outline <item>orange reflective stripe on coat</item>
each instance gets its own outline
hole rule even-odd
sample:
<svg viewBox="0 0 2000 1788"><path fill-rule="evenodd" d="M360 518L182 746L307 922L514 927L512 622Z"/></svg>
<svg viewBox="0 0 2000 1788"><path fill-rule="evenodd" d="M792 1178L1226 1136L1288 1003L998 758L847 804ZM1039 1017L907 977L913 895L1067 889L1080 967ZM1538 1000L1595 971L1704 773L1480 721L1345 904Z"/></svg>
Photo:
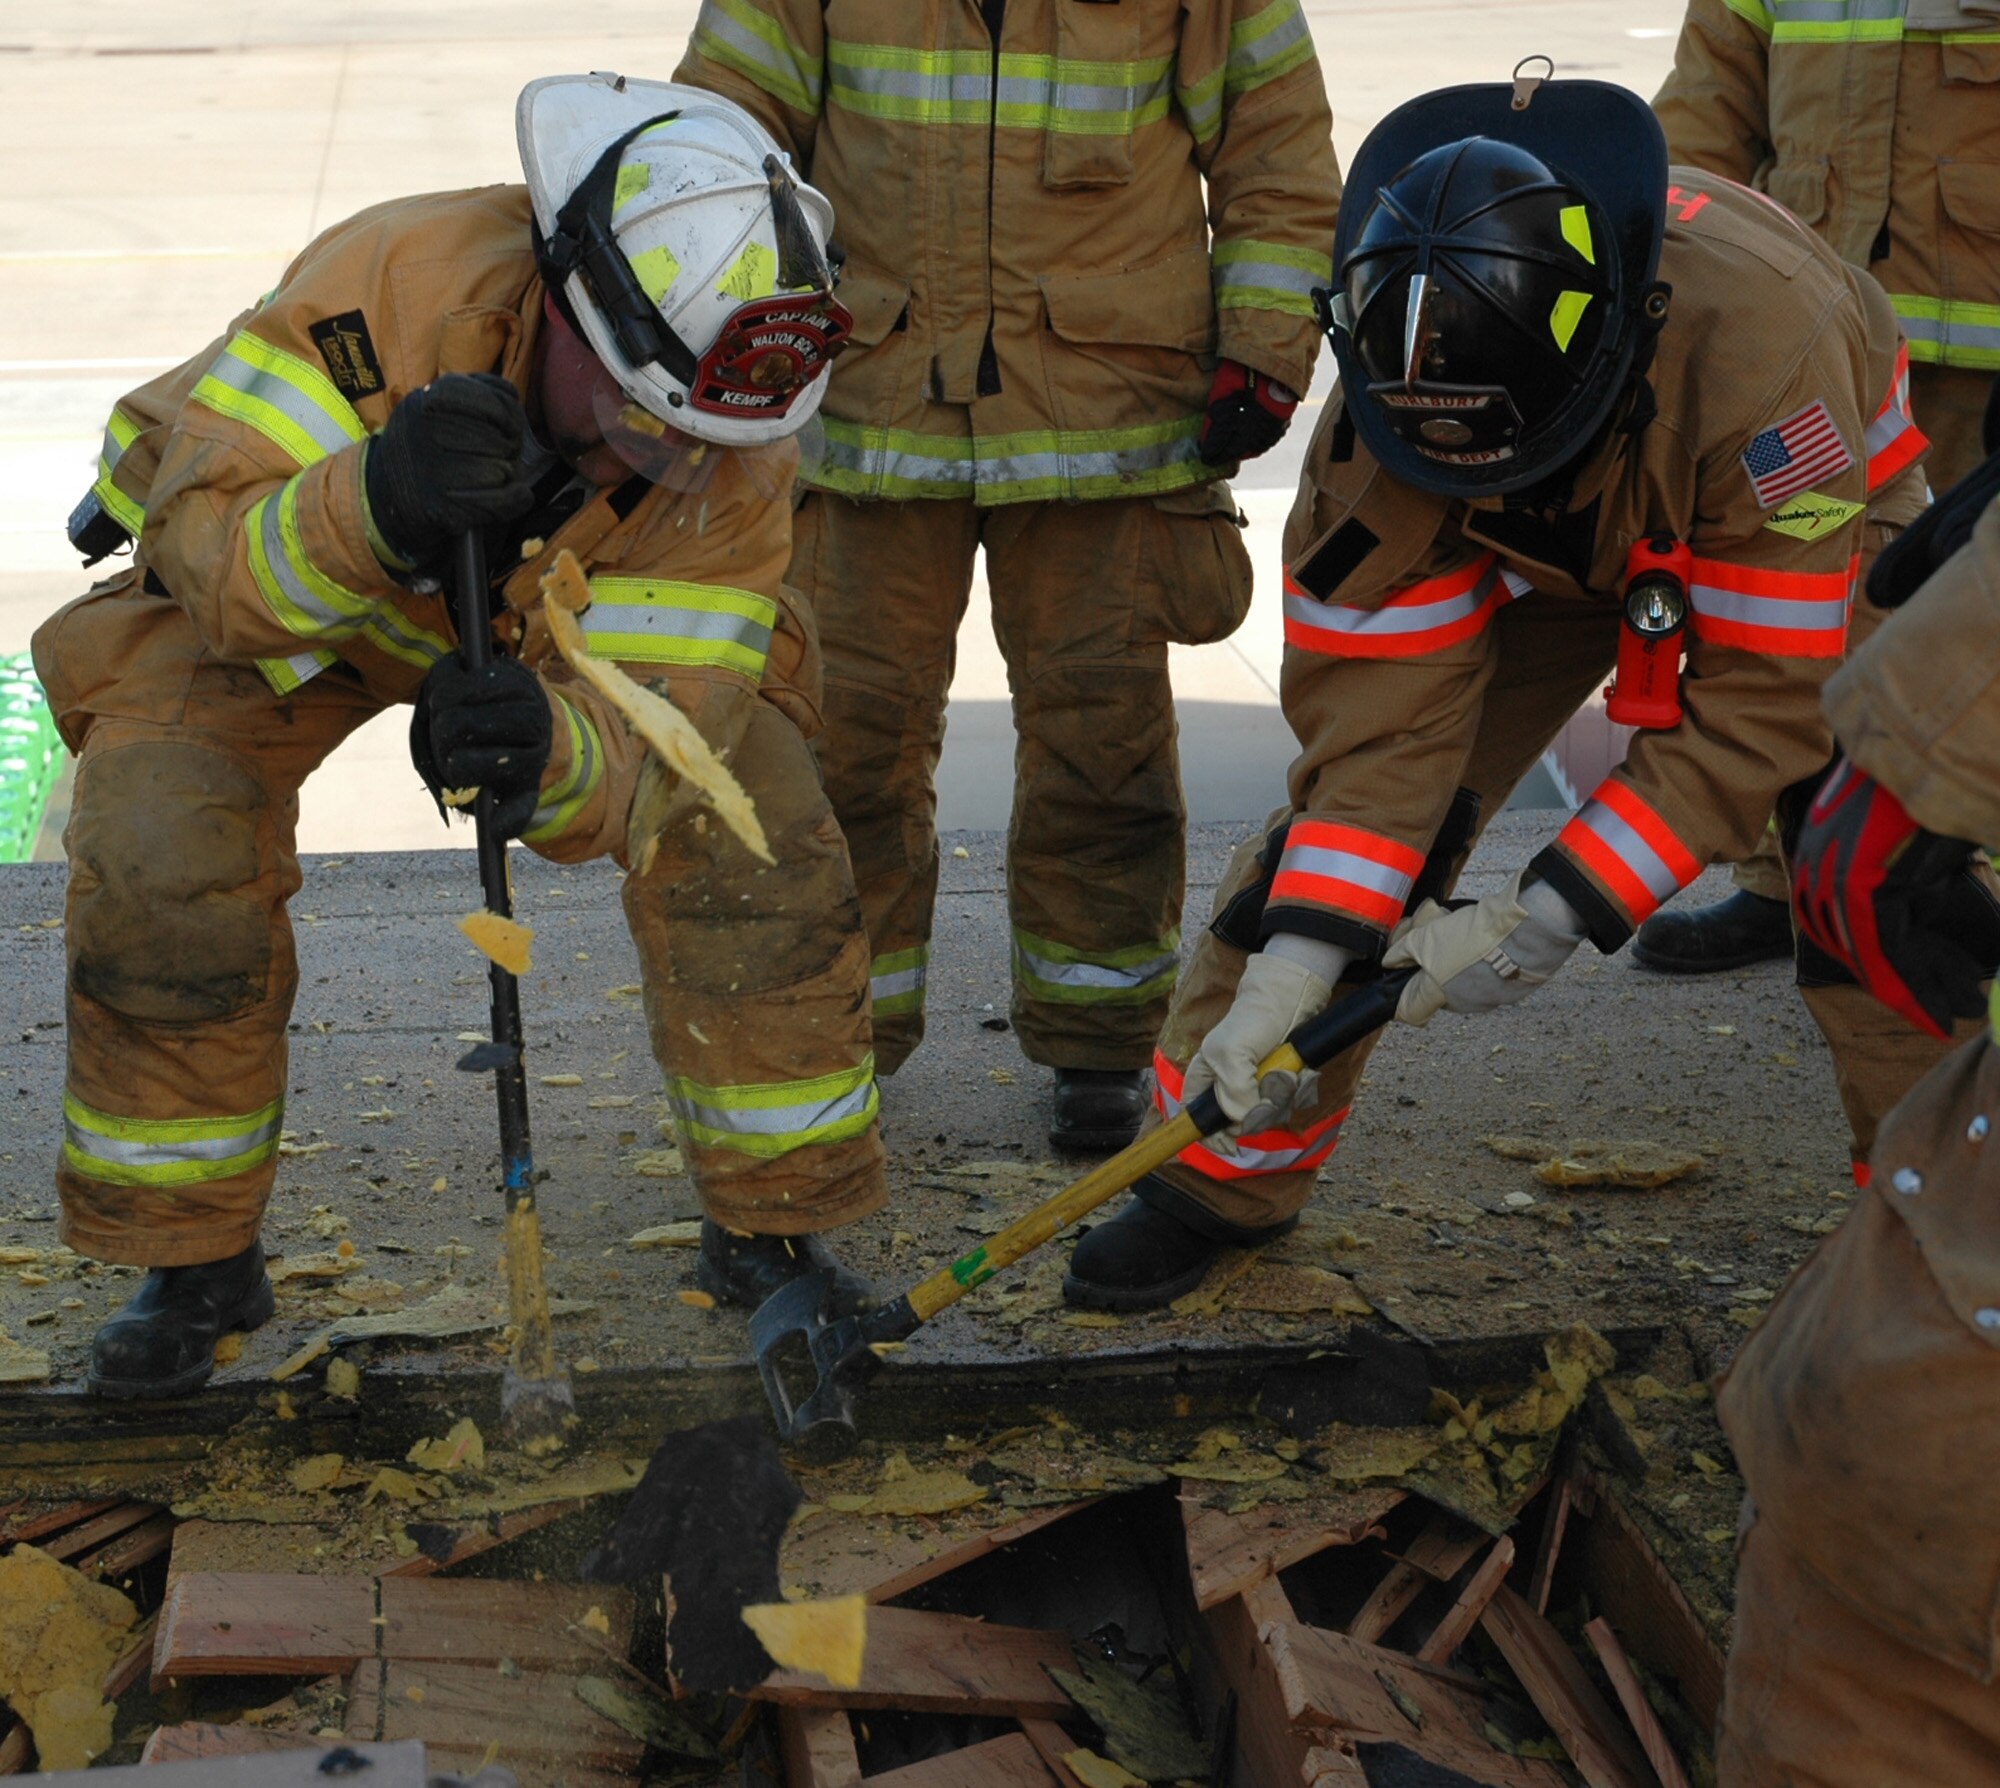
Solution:
<svg viewBox="0 0 2000 1788"><path fill-rule="evenodd" d="M1881 406L1863 434L1866 459L1866 488L1871 495L1922 455L1930 443L1912 417L1910 401L1909 350L1906 342L1898 347L1895 373Z"/></svg>
<svg viewBox="0 0 2000 1788"><path fill-rule="evenodd" d="M1637 924L1700 874L1701 865L1659 814L1628 785L1613 777L1601 784L1590 799L1559 833L1556 842L1604 884Z"/></svg>
<svg viewBox="0 0 2000 1788"><path fill-rule="evenodd" d="M1391 594L1379 607L1367 608L1319 601L1297 584L1288 570L1284 579L1285 638L1289 646L1324 655L1360 658L1419 656L1456 644L1479 633L1499 608L1526 588L1525 583L1500 571L1496 554L1489 552L1462 568L1405 586Z"/></svg>
<svg viewBox="0 0 2000 1788"><path fill-rule="evenodd" d="M1291 823L1269 896L1270 905L1299 904L1332 909L1387 930L1401 920L1410 890L1424 863L1422 852L1390 838L1345 824L1300 817Z"/></svg>
<svg viewBox="0 0 2000 1788"><path fill-rule="evenodd" d="M1234 1138L1228 1155L1201 1143L1190 1144L1175 1159L1216 1179L1239 1179L1257 1175L1316 1169L1328 1159L1338 1145L1341 1128L1352 1107L1344 1107L1296 1132L1278 1127ZM1162 1052L1154 1052L1155 1106L1165 1120L1179 1116L1183 1105L1184 1070L1175 1066Z"/></svg>
<svg viewBox="0 0 2000 1788"><path fill-rule="evenodd" d="M1844 571L1823 573L1781 572L1695 557L1690 595L1693 634L1698 640L1776 656L1839 658L1844 652L1850 600L1859 563L1858 554Z"/></svg>

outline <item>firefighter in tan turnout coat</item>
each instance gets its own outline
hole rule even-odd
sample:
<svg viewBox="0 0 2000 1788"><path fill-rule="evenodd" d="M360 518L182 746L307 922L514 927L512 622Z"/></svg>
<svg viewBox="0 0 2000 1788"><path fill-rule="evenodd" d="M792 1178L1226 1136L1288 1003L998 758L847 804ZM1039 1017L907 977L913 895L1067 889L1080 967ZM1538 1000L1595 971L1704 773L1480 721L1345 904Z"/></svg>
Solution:
<svg viewBox="0 0 2000 1788"><path fill-rule="evenodd" d="M1730 1367L1717 1401L1747 1488L1739 1541L1736 1619L1718 1742L1719 1780L1728 1788L1926 1788L1993 1781L2000 1752L2000 1528L1992 1518L2000 1439L2000 1051L1990 1023L1932 1071L1887 1119L1875 1148L1873 1181L1848 1217L1796 1273ZM1870 590L1889 604L1908 599L1828 686L1825 707L1846 755L1809 812L1795 851L1801 926L1885 1002L1935 1030L1986 1006L1978 984L1995 966L1955 920L1968 846L2000 844L2000 456L1948 495L1879 560Z"/></svg>
<svg viewBox="0 0 2000 1788"><path fill-rule="evenodd" d="M1934 490L1954 485L1981 458L1980 420L2000 363L2000 2L1981 0L1691 0L1671 75L1654 101L1673 157L1764 191L1886 288L1911 348L1911 412L1933 445L1927 472ZM1791 952L1787 880L1773 833L1736 871L1737 894L1708 908L1663 913L1641 930L1634 954L1645 966L1672 973L1708 973Z"/></svg>
<svg viewBox="0 0 2000 1788"><path fill-rule="evenodd" d="M1116 1308L1158 1303L1194 1282L1219 1245L1267 1238L1292 1222L1336 1143L1367 1052L1357 1049L1304 1087L1257 1082L1255 1064L1330 997L1345 970L1375 962L1406 917L1389 962L1421 965L1398 1016L1493 1010L1530 992L1586 938L1607 952L1707 864L1747 849L1781 789L1824 768L1830 749L1818 692L1842 654L1857 571L1923 505L1922 442L1903 405L1903 345L1883 294L1777 209L1739 187L1667 164L1657 122L1622 88L1551 81L1515 112L1508 87L1454 89L1399 108L1368 138L1352 178L1372 199L1343 220L1329 314L1345 395L1320 422L1288 529L1284 706L1301 745L1287 805L1230 866L1155 1061L1164 1113L1211 1085L1243 1132L1230 1148L1192 1147L1075 1250L1070 1297ZM1678 564L1682 595L1640 620L1684 621L1686 658L1675 701L1547 848L1501 892L1449 914L1440 908L1477 830L1617 660L1633 549ZM1808 996L1837 1051L1859 1140L1941 1049L1850 986Z"/></svg>
<svg viewBox="0 0 2000 1788"><path fill-rule="evenodd" d="M1019 734L1008 871L1015 1025L1028 1058L1056 1069L1055 1141L1074 1147L1127 1141L1143 1115L1142 1074L1176 979L1185 834L1166 646L1225 637L1245 615L1252 577L1225 471L1278 440L1318 348L1307 294L1325 280L1339 184L1320 72L1299 0L952 0L705 0L678 79L717 89L754 111L837 207L854 332L823 408L826 458L806 471L790 579L813 603L827 665L827 726L817 746L851 853L873 952L873 1006L881 1068L892 1071L921 1040L937 874L934 783L958 628L982 546Z"/></svg>
<svg viewBox="0 0 2000 1788"><path fill-rule="evenodd" d="M812 627L785 589L792 440L824 385L825 354L798 356L796 343L839 334L820 251L832 222L823 198L792 183L754 120L705 92L592 76L537 82L522 95L519 130L529 182L375 206L311 243L262 302L187 364L120 400L110 420L99 480L72 529L87 552L136 537L134 565L53 616L35 635L36 665L79 767L68 835L68 1071L59 1177L65 1240L91 1256L155 1269L96 1338L92 1385L112 1395L177 1395L207 1378L218 1333L271 1311L258 1227L276 1170L297 967L285 904L301 883L294 842L300 784L345 736L391 703L416 703L412 750L433 791L481 783L497 792L503 827L559 862L655 853L622 887L668 1092L708 1216L699 1271L714 1294L752 1301L825 1252L805 1234L860 1217L884 1199L866 1006L867 955L845 851L805 740L819 720ZM769 870L671 784L608 703L549 654L536 580L562 548L589 572L588 648L663 689L730 760L757 806L777 862ZM439 573L457 532L483 525L501 583L500 660L481 676L464 669ZM775 317L794 357L775 361L761 332Z"/></svg>

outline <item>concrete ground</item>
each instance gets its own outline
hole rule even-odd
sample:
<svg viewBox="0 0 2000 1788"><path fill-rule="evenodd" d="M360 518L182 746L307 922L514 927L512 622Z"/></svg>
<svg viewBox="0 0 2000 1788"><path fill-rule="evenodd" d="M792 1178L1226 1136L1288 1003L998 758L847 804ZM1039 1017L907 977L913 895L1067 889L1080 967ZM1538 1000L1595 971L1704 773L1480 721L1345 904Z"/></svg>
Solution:
<svg viewBox="0 0 2000 1788"><path fill-rule="evenodd" d="M1229 1345L1309 1346L1343 1332L1332 1305L1340 1274L1400 1330L1439 1344L1544 1332L1581 1320L1606 1329L1684 1325L1703 1370L1721 1362L1795 1262L1846 1207L1845 1138L1824 1053L1782 966L1694 982L1662 980L1589 949L1526 1007L1476 1023L1447 1016L1385 1039L1306 1224L1272 1258L1314 1272L1240 1281L1211 1313L1079 1319L1058 1301L1065 1241L996 1280L916 1339L910 1364L1000 1366L1101 1354L1153 1360ZM407 1308L454 1286L499 1309L495 1123L490 1082L452 1067L486 1017L485 968L452 923L473 902L466 858L439 852L310 859L296 917L303 985L293 1019L289 1136L265 1240L297 1276L280 1285L280 1314L221 1375L222 1383L258 1381L331 1318L373 1308ZM688 1306L692 1260L684 1249L634 1249L632 1235L698 1212L692 1184L662 1152L660 1080L648 1051L612 865L556 869L516 852L519 912L536 927L535 969L523 982L535 1132L554 1291L595 1307L559 1324L565 1357L653 1374L744 1359L741 1317ZM1007 1028L1007 938L996 836L949 836L926 1046L882 1092L892 1203L840 1238L855 1264L898 1287L952 1258L1081 1169L1052 1161L1045 1137L1048 1072L1024 1063ZM53 1355L56 1393L73 1395L91 1332L133 1288L129 1271L102 1271L58 1252L50 1170L59 1135L62 1079L60 869L34 864L0 878L0 1217L0 1331ZM1528 1137L1550 1156L1583 1139L1640 1142L1700 1157L1694 1174L1655 1191L1551 1190L1489 1137ZM1504 814L1482 843L1465 887L1477 894L1523 862L1548 834L1553 816ZM1201 827L1191 855L1190 913L1205 915L1235 829ZM491 1363L478 1343L460 1366ZM1712 896L1713 875L1683 898Z"/></svg>
<svg viewBox="0 0 2000 1788"><path fill-rule="evenodd" d="M517 179L511 106L524 81L559 69L609 67L660 77L672 72L697 9L692 0L603 0L576 14L513 0L319 6L297 0L116 0L11 16L0 34L0 498L0 655L21 649L38 621L84 586L61 523L90 480L104 418L120 393L204 347L312 235L365 205L397 194ZM1343 163L1386 108L1427 87L1504 76L1526 55L1548 54L1564 74L1619 80L1650 94L1669 68L1678 0L1624 0L1615 8L1568 0L1306 0L1332 98ZM1261 594L1249 622L1228 643L1174 653L1189 801L1196 819L1232 822L1268 809L1293 746L1276 707L1279 653L1278 542L1313 413L1331 380L1325 363L1290 438L1239 482ZM466 844L469 832L444 833L407 764L403 720L390 714L351 738L303 795L302 847L324 852ZM966 627L941 782L943 824L974 829L1004 825L1011 792L1011 752L1004 669L992 641L982 580Z"/></svg>

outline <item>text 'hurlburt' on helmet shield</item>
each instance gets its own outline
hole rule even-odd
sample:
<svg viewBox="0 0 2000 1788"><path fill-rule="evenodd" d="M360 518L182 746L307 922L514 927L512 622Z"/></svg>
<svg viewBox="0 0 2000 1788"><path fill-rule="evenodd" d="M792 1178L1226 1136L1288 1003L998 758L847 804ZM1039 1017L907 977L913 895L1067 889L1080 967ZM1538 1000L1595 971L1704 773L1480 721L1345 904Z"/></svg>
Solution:
<svg viewBox="0 0 2000 1788"><path fill-rule="evenodd" d="M523 94L516 123L535 208L543 276L562 291L581 331L632 408L598 416L619 455L651 478L679 459L662 429L738 448L769 445L803 428L817 410L831 363L852 325L836 298L825 248L833 215L823 195L796 180L776 144L741 107L699 90L598 75L536 81Z"/></svg>
<svg viewBox="0 0 2000 1788"><path fill-rule="evenodd" d="M1638 309L1655 270L1664 216L1665 152L1656 124L1637 96L1597 82L1544 83L1527 109L1515 108L1509 86L1453 89L1400 107L1364 143L1349 190L1373 196L1341 219L1330 332L1355 426L1384 466L1411 484L1453 495L1500 494L1526 488L1587 448L1630 385L1642 329ZM1623 159L1631 165L1609 177L1573 171Z"/></svg>

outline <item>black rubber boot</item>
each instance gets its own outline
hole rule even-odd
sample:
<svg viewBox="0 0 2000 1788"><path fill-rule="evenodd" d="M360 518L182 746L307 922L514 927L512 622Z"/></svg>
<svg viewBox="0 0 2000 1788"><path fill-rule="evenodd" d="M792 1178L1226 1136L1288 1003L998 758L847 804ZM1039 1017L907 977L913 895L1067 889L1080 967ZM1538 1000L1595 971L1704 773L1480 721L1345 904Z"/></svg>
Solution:
<svg viewBox="0 0 2000 1788"><path fill-rule="evenodd" d="M1662 911L1640 927L1633 946L1634 960L1642 967L1663 974L1694 975L1732 970L1792 955L1793 937L1789 903L1739 890L1718 903L1690 912Z"/></svg>
<svg viewBox="0 0 2000 1788"><path fill-rule="evenodd" d="M1136 1139L1149 1107L1145 1069L1111 1070L1056 1068L1055 1089L1049 1139L1056 1148L1073 1152L1111 1152L1126 1147Z"/></svg>
<svg viewBox="0 0 2000 1788"><path fill-rule="evenodd" d="M234 1329L254 1330L272 1317L275 1301L260 1241L235 1256L216 1262L150 1270L133 1297L103 1324L94 1339L87 1379L89 1391L109 1399L180 1398L201 1389L213 1372L215 1345L222 1334Z"/></svg>
<svg viewBox="0 0 2000 1788"><path fill-rule="evenodd" d="M823 1270L833 1273L833 1288L824 1306L825 1314L836 1318L871 1310L881 1301L873 1284L844 1265L818 1234L789 1236L741 1234L704 1217L696 1269L697 1283L719 1302L754 1309L777 1290L806 1273Z"/></svg>
<svg viewBox="0 0 2000 1788"><path fill-rule="evenodd" d="M1262 1245L1296 1228L1296 1217L1268 1227L1252 1228L1223 1221L1162 1179L1148 1174L1135 1185L1132 1199L1116 1217L1089 1230L1076 1245L1063 1286L1066 1302L1085 1308L1124 1311L1161 1307L1194 1288L1224 1248Z"/></svg>

